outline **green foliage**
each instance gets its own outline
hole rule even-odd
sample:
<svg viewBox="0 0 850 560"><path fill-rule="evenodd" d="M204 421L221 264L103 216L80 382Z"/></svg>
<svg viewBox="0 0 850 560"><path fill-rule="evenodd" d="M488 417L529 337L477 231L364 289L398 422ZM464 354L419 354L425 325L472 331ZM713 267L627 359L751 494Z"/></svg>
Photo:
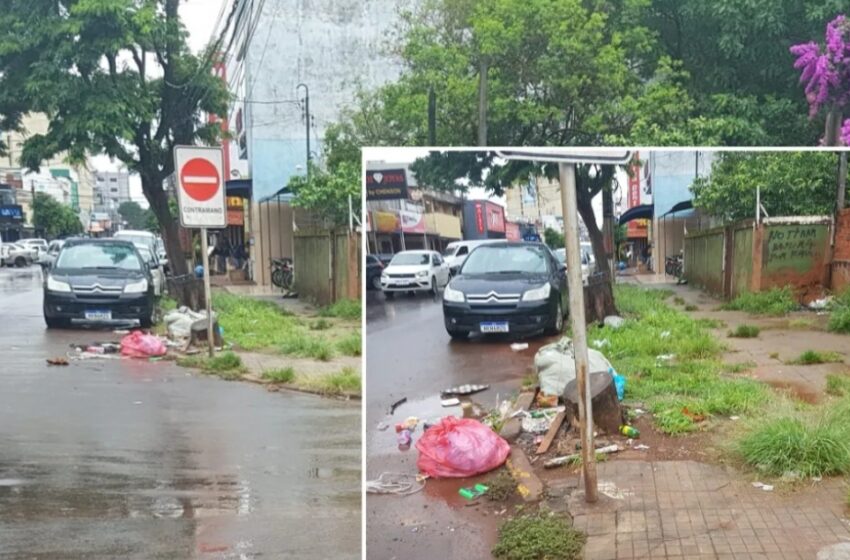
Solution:
<svg viewBox="0 0 850 560"><path fill-rule="evenodd" d="M773 411L767 416L753 422L749 429L736 441L736 449L746 463L767 474L779 476L792 471L802 477L810 477L850 473L850 403L846 398L827 407L807 410L783 410Z"/></svg>
<svg viewBox="0 0 850 560"><path fill-rule="evenodd" d="M224 379L232 380L241 378L242 374L247 371L240 358L237 354L228 351L214 356L212 358L204 356L186 356L177 360L177 364L181 366L201 369L203 372L216 375Z"/></svg>
<svg viewBox="0 0 850 560"><path fill-rule="evenodd" d="M49 239L83 233L83 225L78 216L70 207L61 203L46 193L35 193L32 209L33 213L32 221L36 229L41 229Z"/></svg>
<svg viewBox="0 0 850 560"><path fill-rule="evenodd" d="M509 471L505 468L501 468L490 478L485 483L488 489L485 495L488 500L502 502L506 501L515 494L517 485Z"/></svg>
<svg viewBox="0 0 850 560"><path fill-rule="evenodd" d="M334 352L332 345L327 339L320 337L316 337L309 335L301 330L293 330L284 337L278 348L282 353L299 357L307 357L317 359L323 361L328 361L333 358Z"/></svg>
<svg viewBox="0 0 850 560"><path fill-rule="evenodd" d="M358 300L346 299L342 299L330 305L320 309L319 314L322 317L334 317L351 320L360 320L362 316L361 302Z"/></svg>
<svg viewBox="0 0 850 560"><path fill-rule="evenodd" d="M757 326L744 324L740 324L735 330L729 332L728 337L744 338L754 338L758 337L761 329Z"/></svg>
<svg viewBox="0 0 850 560"><path fill-rule="evenodd" d="M292 204L310 211L324 219L328 226L347 226L349 222L349 199L355 220L361 213L361 178L359 162L355 163L346 161L341 163L334 169L325 170L311 164L309 179L305 176L295 176L291 177L287 186L295 196Z"/></svg>
<svg viewBox="0 0 850 560"><path fill-rule="evenodd" d="M298 320L290 314L286 313L273 303L257 300L252 298L216 292L213 296L213 307L218 316L219 323L224 329L226 337L243 349L248 350L274 347L279 345L294 332L301 330Z"/></svg>
<svg viewBox="0 0 850 560"><path fill-rule="evenodd" d="M360 332L356 331L337 341L337 348L340 353L351 356L360 356L362 353L362 338Z"/></svg>
<svg viewBox="0 0 850 560"><path fill-rule="evenodd" d="M826 392L831 395L840 396L845 396L850 395L850 375L844 374L828 374L826 378Z"/></svg>
<svg viewBox="0 0 850 560"><path fill-rule="evenodd" d="M491 551L494 557L500 560L578 560L581 556L582 550L586 539L584 534L573 528L567 517L543 511L533 513L523 514L508 520L500 527L498 541Z"/></svg>
<svg viewBox="0 0 850 560"><path fill-rule="evenodd" d="M804 365L813 365L827 363L838 363L843 362L843 357L836 352L820 352L812 350L806 350L798 357L788 362L789 364Z"/></svg>
<svg viewBox="0 0 850 560"><path fill-rule="evenodd" d="M850 288L837 295L831 305L830 315L827 327L829 331L843 333L850 333Z"/></svg>
<svg viewBox="0 0 850 560"><path fill-rule="evenodd" d="M310 330L325 330L330 329L333 325L331 322L324 318L321 318L316 321L310 324Z"/></svg>
<svg viewBox="0 0 850 560"><path fill-rule="evenodd" d="M828 152L723 152L712 166L710 177L697 179L691 187L695 206L726 221L734 221L753 217L756 197L756 188L760 187L761 202L770 216L827 215L833 210L837 162L837 154Z"/></svg>
<svg viewBox="0 0 850 560"><path fill-rule="evenodd" d="M782 288L773 288L767 291L755 292L744 292L731 301L721 306L721 309L743 311L751 314L758 315L781 316L799 307L791 287L787 286Z"/></svg>
<svg viewBox="0 0 850 560"><path fill-rule="evenodd" d="M129 229L135 229L137 230L146 229L148 218L147 211L140 206L136 201L125 201L120 204L118 208L118 212L122 219L127 222Z"/></svg>
<svg viewBox="0 0 850 560"><path fill-rule="evenodd" d="M264 371L262 375L263 378L277 383L292 383L295 378L295 373L293 367L287 367L278 369Z"/></svg>
<svg viewBox="0 0 850 560"><path fill-rule="evenodd" d="M741 373L752 369L758 366L757 362L752 361L741 362L728 364L727 363L724 367L725 370L731 373Z"/></svg>
<svg viewBox="0 0 850 560"><path fill-rule="evenodd" d="M345 394L359 394L362 389L362 382L360 374L352 368L345 367L339 372L330 374L297 376L295 383L301 389L330 396Z"/></svg>
<svg viewBox="0 0 850 560"><path fill-rule="evenodd" d="M544 231L544 242L553 250L565 247L564 235L555 230L551 228L547 227Z"/></svg>

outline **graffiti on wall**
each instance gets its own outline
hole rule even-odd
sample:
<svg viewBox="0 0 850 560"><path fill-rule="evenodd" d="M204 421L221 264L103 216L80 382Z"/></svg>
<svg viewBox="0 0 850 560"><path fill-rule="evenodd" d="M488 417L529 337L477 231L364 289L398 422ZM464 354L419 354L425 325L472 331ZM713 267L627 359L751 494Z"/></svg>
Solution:
<svg viewBox="0 0 850 560"><path fill-rule="evenodd" d="M770 226L766 232L766 237L764 261L764 270L769 271L791 268L801 271L806 271L817 265L823 257L826 246L828 229L826 225L794 224L796 225Z"/></svg>

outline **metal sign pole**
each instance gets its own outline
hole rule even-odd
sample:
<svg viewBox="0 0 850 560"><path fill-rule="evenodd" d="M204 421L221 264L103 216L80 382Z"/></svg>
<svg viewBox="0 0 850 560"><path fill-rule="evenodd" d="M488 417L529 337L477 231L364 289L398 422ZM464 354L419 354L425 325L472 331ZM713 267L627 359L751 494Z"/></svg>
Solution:
<svg viewBox="0 0 850 560"><path fill-rule="evenodd" d="M581 265L575 170L575 163L559 163L562 209L564 220L566 259L569 293L570 313L577 378L582 464L585 487L585 500L590 503L598 501L595 453L593 438L593 421L590 385L588 381L588 357L583 285L581 270Z"/></svg>
<svg viewBox="0 0 850 560"><path fill-rule="evenodd" d="M214 354L213 322L211 304L211 292L207 233L207 228L200 228L201 235L202 255L202 260L204 276L205 305L208 319L207 337L208 341L208 353L211 358Z"/></svg>

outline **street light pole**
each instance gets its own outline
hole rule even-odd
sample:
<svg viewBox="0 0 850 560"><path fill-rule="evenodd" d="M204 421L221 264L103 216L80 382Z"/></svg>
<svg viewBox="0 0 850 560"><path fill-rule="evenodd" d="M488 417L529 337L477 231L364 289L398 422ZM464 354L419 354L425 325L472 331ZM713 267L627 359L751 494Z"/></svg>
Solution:
<svg viewBox="0 0 850 560"><path fill-rule="evenodd" d="M296 86L296 90L303 87L305 92L305 107L306 139L306 150L307 172L308 181L310 176L311 151L310 142L310 131L311 117L309 105L309 87L304 83L300 83Z"/></svg>

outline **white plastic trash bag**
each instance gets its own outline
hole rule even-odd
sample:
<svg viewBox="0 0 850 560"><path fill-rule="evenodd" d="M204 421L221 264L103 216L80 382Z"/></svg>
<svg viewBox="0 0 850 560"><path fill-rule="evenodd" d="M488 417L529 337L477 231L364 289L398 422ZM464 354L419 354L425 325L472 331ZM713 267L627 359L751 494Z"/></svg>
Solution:
<svg viewBox="0 0 850 560"><path fill-rule="evenodd" d="M190 338L192 326L195 322L206 318L206 313L201 313L195 312L184 306L178 309L172 310L164 316L164 321L167 326L167 329L169 338L177 340Z"/></svg>
<svg viewBox="0 0 850 560"><path fill-rule="evenodd" d="M562 395L568 383L576 378L575 359L571 338L563 337L560 341L541 347L535 356L534 363L538 377L541 392L545 395ZM602 353L592 348L588 348L589 368L588 373L606 371L613 366Z"/></svg>

